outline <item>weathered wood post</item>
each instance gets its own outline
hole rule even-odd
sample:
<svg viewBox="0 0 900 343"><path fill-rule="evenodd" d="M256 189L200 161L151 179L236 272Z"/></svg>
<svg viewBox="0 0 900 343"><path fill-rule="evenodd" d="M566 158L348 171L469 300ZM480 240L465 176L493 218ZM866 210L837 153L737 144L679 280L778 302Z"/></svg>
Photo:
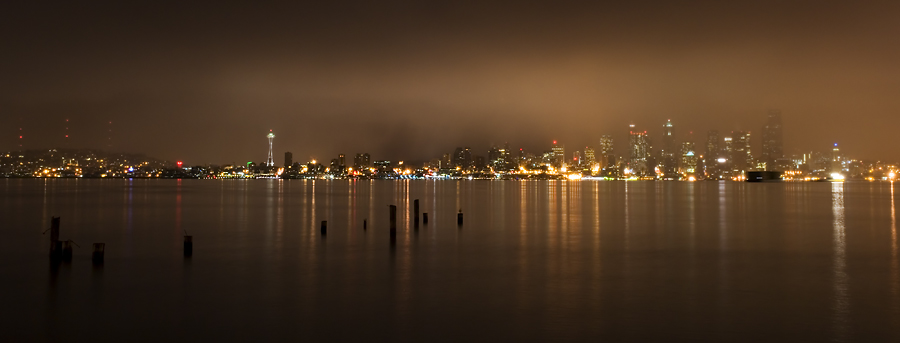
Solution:
<svg viewBox="0 0 900 343"><path fill-rule="evenodd" d="M392 239L396 237L396 217L397 207L394 205L389 205L390 217L390 236Z"/></svg>
<svg viewBox="0 0 900 343"><path fill-rule="evenodd" d="M463 213L461 209L460 208L458 215L457 222L458 220L458 226L462 226L463 224Z"/></svg>
<svg viewBox="0 0 900 343"><path fill-rule="evenodd" d="M428 213L423 213L423 224L427 224L428 222Z"/></svg>
<svg viewBox="0 0 900 343"><path fill-rule="evenodd" d="M367 219L364 219L363 224L363 229L366 230L367 228Z"/></svg>
<svg viewBox="0 0 900 343"><path fill-rule="evenodd" d="M321 235L325 236L327 233L327 221L322 221L321 223L321 227L320 229Z"/></svg>
<svg viewBox="0 0 900 343"><path fill-rule="evenodd" d="M418 228L419 224L419 199L415 199L414 202L414 227L417 228Z"/></svg>
<svg viewBox="0 0 900 343"><path fill-rule="evenodd" d="M184 238L184 256L187 257L191 257L192 255L192 236L185 235Z"/></svg>
<svg viewBox="0 0 900 343"><path fill-rule="evenodd" d="M105 247L105 243L93 243L93 246L92 261L94 265L102 265L104 260Z"/></svg>

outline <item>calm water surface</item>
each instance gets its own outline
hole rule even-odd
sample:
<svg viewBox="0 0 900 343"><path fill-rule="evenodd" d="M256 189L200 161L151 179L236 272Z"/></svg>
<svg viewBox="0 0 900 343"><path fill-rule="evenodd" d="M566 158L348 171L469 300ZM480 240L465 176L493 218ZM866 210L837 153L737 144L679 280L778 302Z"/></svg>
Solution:
<svg viewBox="0 0 900 343"><path fill-rule="evenodd" d="M0 292L3 341L350 341L681 341L832 341L883 342L900 340L900 262L897 232L894 185L879 182L754 184L725 182L460 181L150 180L76 180L0 179ZM52 269L47 255L50 216L62 216L61 238L79 243L72 262ZM106 242L105 266L95 269L90 262L92 242ZM388 208L398 205L398 235L392 245L388 235ZM410 212L415 198L431 221L414 229ZM181 252L184 231L194 237L194 256L186 260ZM319 235L320 221L328 220L328 237ZM464 226L456 226L457 210L465 212Z"/></svg>

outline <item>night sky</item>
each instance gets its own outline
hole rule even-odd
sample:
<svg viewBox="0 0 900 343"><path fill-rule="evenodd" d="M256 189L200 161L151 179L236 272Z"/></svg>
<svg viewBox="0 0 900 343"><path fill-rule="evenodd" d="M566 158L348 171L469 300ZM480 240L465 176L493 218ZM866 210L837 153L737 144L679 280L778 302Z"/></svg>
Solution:
<svg viewBox="0 0 900 343"><path fill-rule="evenodd" d="M679 142L694 130L694 140L702 147L707 129L752 131L756 155L767 110L783 111L786 154L828 150L835 141L852 157L900 161L893 138L900 124L900 2L749 1L633 2L584 6L560 2L496 4L433 1L323 5L313 1L286 6L252 7L212 2L203 5L129 0L115 4L73 5L3 4L0 8L0 110L1 150L15 150L20 126L25 132L24 148L106 148L110 127L113 151L136 152L191 164L265 161L267 130L274 129L276 161L281 164L283 151L293 151L295 161L332 159L338 153L370 152L374 159L426 160L465 145L484 155L491 144L509 143L537 153L547 149L554 138L571 150L597 144L601 134L614 134L618 156L623 154L629 123L648 131L657 143L665 119L675 122ZM71 139L63 142L67 118Z"/></svg>

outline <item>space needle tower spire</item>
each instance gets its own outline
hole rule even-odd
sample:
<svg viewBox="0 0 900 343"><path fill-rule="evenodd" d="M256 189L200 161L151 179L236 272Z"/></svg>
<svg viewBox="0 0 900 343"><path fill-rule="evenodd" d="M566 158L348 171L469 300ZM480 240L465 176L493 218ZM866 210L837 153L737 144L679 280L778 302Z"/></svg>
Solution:
<svg viewBox="0 0 900 343"><path fill-rule="evenodd" d="M268 156L266 164L268 166L274 166L273 152L272 148L273 144L273 140L275 136L271 129L267 136L268 140L269 146Z"/></svg>

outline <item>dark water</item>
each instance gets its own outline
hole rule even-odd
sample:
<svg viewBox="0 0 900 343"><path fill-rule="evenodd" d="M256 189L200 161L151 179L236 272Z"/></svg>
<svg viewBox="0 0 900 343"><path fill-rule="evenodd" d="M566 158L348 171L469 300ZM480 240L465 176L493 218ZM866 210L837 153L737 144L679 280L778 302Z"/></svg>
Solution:
<svg viewBox="0 0 900 343"><path fill-rule="evenodd" d="M893 185L889 183L809 183L753 184L725 182L405 181L356 181L44 180L0 180L0 296L2 341L436 341L837 341L900 341L900 266ZM62 238L78 242L73 261L54 270L49 264L47 227L51 216L62 216ZM415 230L409 222L413 199L419 199L431 222ZM90 263L92 242L106 242L105 266L96 270ZM393 245L388 236L388 204L398 204L398 235ZM183 258L182 237L185 230L195 238L193 258ZM461 208L465 214L465 224L458 229L455 214ZM328 220L328 237L319 235L319 221Z"/></svg>

